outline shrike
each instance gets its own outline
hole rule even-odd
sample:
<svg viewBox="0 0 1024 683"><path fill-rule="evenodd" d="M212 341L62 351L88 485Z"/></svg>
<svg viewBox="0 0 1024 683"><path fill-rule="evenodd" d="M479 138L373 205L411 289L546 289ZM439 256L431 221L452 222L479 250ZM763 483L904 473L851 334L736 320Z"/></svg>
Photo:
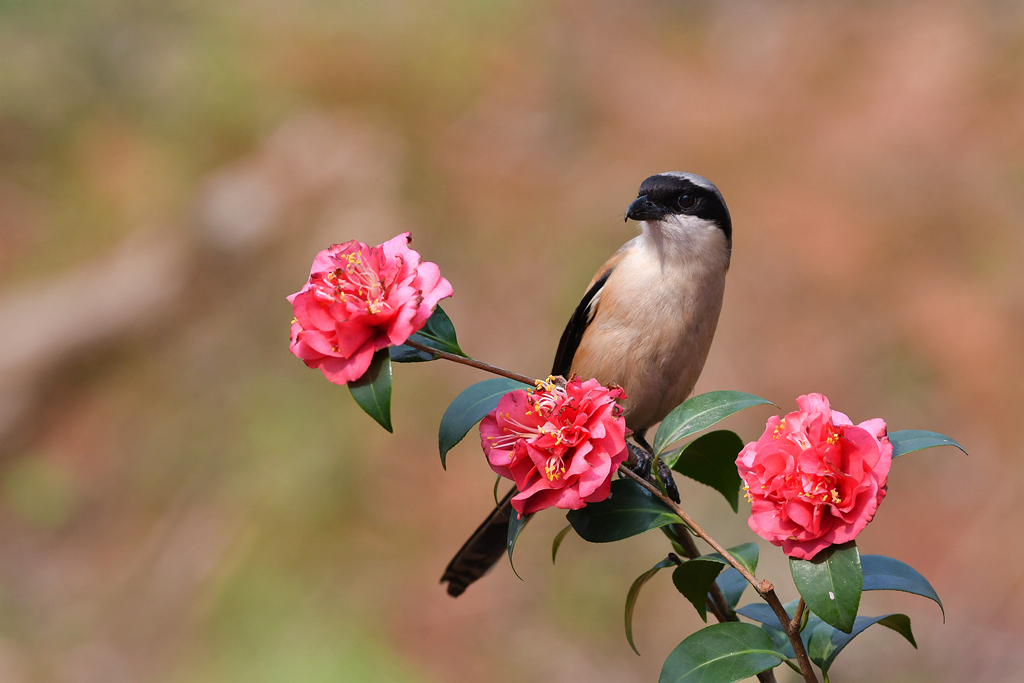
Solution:
<svg viewBox="0 0 1024 683"><path fill-rule="evenodd" d="M551 373L569 378L574 375L624 387L627 398L622 403L624 419L635 441L650 452L646 431L690 395L705 364L721 310L726 274L730 263L732 230L729 212L720 191L708 180L692 173L670 172L651 176L641 183L638 198L629 205L625 216L638 222L642 233L622 246L597 272L563 332ZM456 554L441 579L450 595L457 596L495 564L505 550L513 489Z"/></svg>

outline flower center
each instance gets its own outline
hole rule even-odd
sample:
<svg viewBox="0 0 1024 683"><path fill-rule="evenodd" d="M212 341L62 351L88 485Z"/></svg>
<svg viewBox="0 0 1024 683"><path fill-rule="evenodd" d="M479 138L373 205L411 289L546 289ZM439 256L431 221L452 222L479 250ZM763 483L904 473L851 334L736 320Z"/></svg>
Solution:
<svg viewBox="0 0 1024 683"><path fill-rule="evenodd" d="M567 471L561 458L557 456L552 456L547 459L545 467L545 475L549 481L556 481Z"/></svg>
<svg viewBox="0 0 1024 683"><path fill-rule="evenodd" d="M821 476L803 475L802 479L803 491L797 495L811 503L818 504L824 503L841 504L842 500L838 492L837 483L838 476L831 472Z"/></svg>
<svg viewBox="0 0 1024 683"><path fill-rule="evenodd" d="M578 409L568 395L564 387L557 384L549 376L548 380L538 380L536 389L527 390L528 407L523 420L507 412L500 415L504 423L502 429L504 433L497 437L489 436L493 448L503 449L513 445L520 439L535 441L548 436L553 442L541 447L551 451L552 455L548 458L545 469L546 475L551 481L557 480L565 471L561 454L575 446L581 438L579 430L573 422ZM509 460L514 460L515 448L509 454Z"/></svg>
<svg viewBox="0 0 1024 683"><path fill-rule="evenodd" d="M392 308L387 299L390 286L384 279L365 263L361 253L355 252L338 256L343 265L325 274L316 288L316 297L322 301L333 303L347 303L366 310L371 316Z"/></svg>

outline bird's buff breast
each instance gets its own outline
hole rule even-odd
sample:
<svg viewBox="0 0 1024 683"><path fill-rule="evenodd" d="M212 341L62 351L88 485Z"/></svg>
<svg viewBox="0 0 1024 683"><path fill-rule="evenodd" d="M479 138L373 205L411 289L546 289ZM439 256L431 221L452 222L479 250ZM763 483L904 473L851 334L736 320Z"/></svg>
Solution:
<svg viewBox="0 0 1024 683"><path fill-rule="evenodd" d="M661 420L691 393L705 363L718 321L724 292L725 265L701 263L692 259L674 263L646 250L635 249L619 262L602 291L594 318L584 335L571 372L584 378L597 377L602 383L622 385L628 397L622 404L627 426L634 431L644 430Z"/></svg>

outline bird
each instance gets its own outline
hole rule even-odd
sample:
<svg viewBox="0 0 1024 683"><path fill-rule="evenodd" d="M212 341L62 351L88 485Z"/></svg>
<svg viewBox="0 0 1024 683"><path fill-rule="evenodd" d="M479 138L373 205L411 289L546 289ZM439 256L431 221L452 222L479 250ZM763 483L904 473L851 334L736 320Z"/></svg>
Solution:
<svg viewBox="0 0 1024 683"><path fill-rule="evenodd" d="M602 384L622 386L627 396L621 403L623 417L634 441L651 454L645 433L690 395L704 367L719 319L732 249L732 222L725 200L717 187L703 176L682 172L665 172L646 177L625 213L625 220L636 220L641 233L621 246L596 272L578 306L574 310L558 343L551 375L565 377L597 378ZM441 577L449 595L457 598L499 560L505 549L514 487L457 552Z"/></svg>

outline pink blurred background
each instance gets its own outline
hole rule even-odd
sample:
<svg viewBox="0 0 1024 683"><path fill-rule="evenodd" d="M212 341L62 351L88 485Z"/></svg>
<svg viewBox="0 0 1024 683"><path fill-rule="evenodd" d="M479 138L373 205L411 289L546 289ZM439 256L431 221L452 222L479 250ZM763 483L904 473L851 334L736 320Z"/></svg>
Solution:
<svg viewBox="0 0 1024 683"><path fill-rule="evenodd" d="M375 243L412 229L416 248L451 280L457 293L445 305L469 354L522 372L545 375L561 329L595 268L636 229L621 218L643 177L666 169L700 172L722 189L735 221L734 253L718 335L698 390L735 389L762 395L789 411L798 394L820 390L856 421L883 416L892 429L923 428L950 434L970 450L935 449L897 460L880 514L860 539L862 551L896 556L925 573L944 600L947 618L928 600L891 593L865 595L862 614L904 611L911 615L920 650L879 627L855 640L831 670L835 681L1024 681L1024 505L1020 441L1024 368L1024 6L1014 2L689 2L269 1L11 0L0 5L0 517L0 682L652 681L672 647L702 624L663 573L644 588L634 620L639 659L622 634L622 607L629 582L664 556L665 542L657 533L602 547L568 537L553 568L549 543L565 519L551 512L529 527L517 547L518 581L505 563L455 601L436 583L448 559L491 506L492 476L472 438L453 451L443 472L435 448L437 424L449 400L481 374L437 363L396 368L393 437L360 412L348 395L288 354L288 294L298 289L317 250L352 238ZM685 506L727 545L752 540L744 519L708 488L685 482ZM781 553L763 543L760 574L795 597ZM752 440L770 412L753 408L725 425Z"/></svg>

